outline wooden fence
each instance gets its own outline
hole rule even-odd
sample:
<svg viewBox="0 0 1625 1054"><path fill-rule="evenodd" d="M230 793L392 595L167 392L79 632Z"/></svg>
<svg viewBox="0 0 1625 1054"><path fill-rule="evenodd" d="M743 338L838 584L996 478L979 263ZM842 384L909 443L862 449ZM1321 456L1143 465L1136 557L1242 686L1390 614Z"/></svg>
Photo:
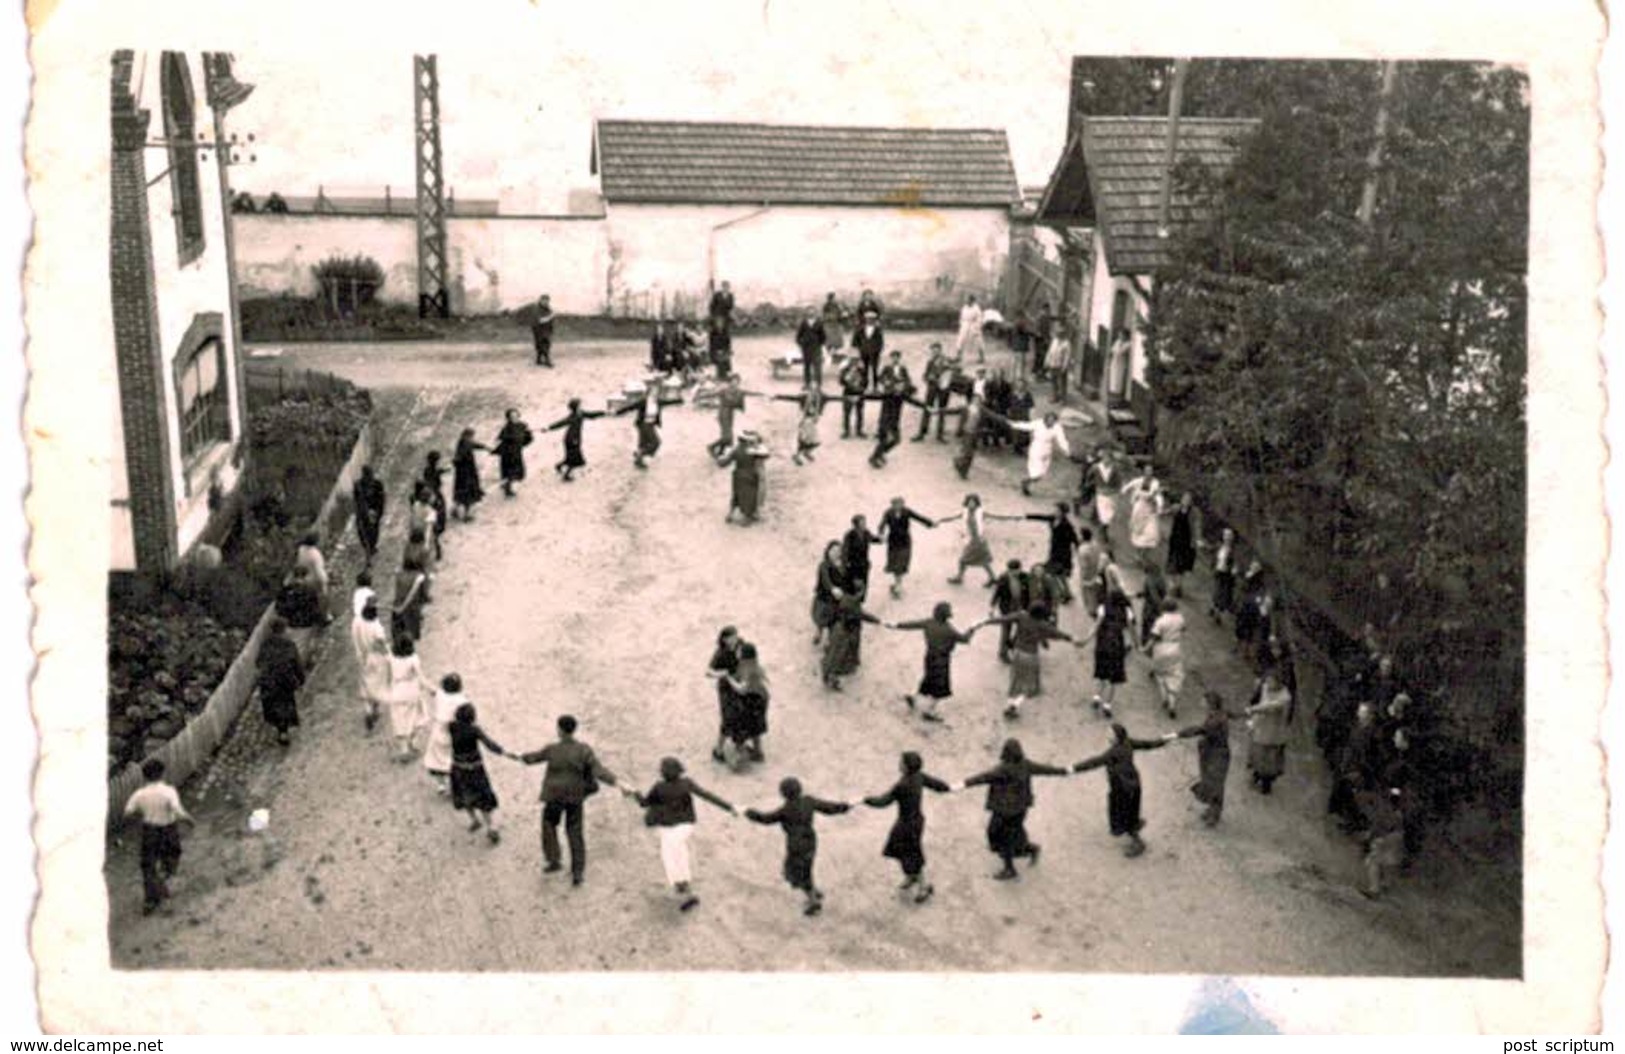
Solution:
<svg viewBox="0 0 1625 1054"><path fill-rule="evenodd" d="M183 730L151 755L165 762L167 781L180 785L201 770L222 744L253 697L257 680L256 659L274 614L274 606L266 609L243 647L201 712L191 718ZM351 511L353 483L371 456L373 441L370 422L364 425L349 457L312 525L321 535L325 546L330 549L332 540L345 530ZM112 826L120 822L126 800L143 782L139 763L131 763L110 779L108 790L108 821ZM309 632L294 631L303 651L309 639ZM325 383L345 383L327 375L314 375L328 378ZM300 371L308 381L312 371Z"/></svg>
<svg viewBox="0 0 1625 1054"><path fill-rule="evenodd" d="M244 367L247 391L250 396L258 394L279 400L294 392L304 392L319 396L334 395L353 388L353 383L327 373L308 369L289 368L278 362L260 359L247 361Z"/></svg>
<svg viewBox="0 0 1625 1054"><path fill-rule="evenodd" d="M1018 240L1007 258L1002 292L1006 316L1012 321L1024 312L1036 319L1042 303L1047 300L1053 310L1058 310L1063 300L1063 268L1059 262L1048 260L1035 242L1028 240Z"/></svg>

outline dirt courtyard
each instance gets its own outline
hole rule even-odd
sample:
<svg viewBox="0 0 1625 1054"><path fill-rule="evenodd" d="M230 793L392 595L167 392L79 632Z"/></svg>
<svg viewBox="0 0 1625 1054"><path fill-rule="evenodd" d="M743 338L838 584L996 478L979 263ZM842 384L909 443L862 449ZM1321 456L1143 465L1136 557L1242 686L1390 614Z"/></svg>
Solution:
<svg viewBox="0 0 1625 1054"><path fill-rule="evenodd" d="M1224 823L1208 831L1187 788L1197 774L1190 740L1141 756L1149 852L1127 860L1107 831L1104 774L1038 780L1029 829L1046 852L1017 882L992 882L981 791L927 797L926 849L937 896L921 907L899 897L896 865L879 854L895 812L866 809L819 819L818 881L828 897L823 916L808 919L780 875L783 834L701 805L693 846L699 909L680 915L662 877L657 842L638 809L609 788L587 803L587 883L542 873L537 828L540 769L488 758L505 839L493 848L431 789L419 764L392 764L386 731L364 735L345 618L330 627L290 750L264 744L256 706L238 728L234 768L207 788L167 913L143 919L132 838L108 852L111 958L117 968L380 969L423 971L854 970L1516 976L1520 942L1516 915L1465 893L1411 883L1380 903L1357 895L1358 851L1326 823L1319 756L1295 747L1274 796L1249 790L1238 722ZM763 520L752 528L724 524L730 477L704 450L718 430L713 412L668 408L662 451L646 472L633 469L630 418L590 422L584 442L590 469L566 486L553 473L562 433L539 434L576 394L592 409L639 372L643 343L600 341L556 347L556 370L534 368L527 346L335 345L282 348L287 364L335 372L374 390L379 468L390 491L379 569L398 566L408 483L430 448L449 453L465 424L489 444L510 405L538 431L526 487L510 501L497 490L495 459L481 461L488 493L474 523L451 525L420 652L430 678L458 671L487 731L508 749L533 750L552 740L558 715L576 714L583 738L624 782L646 790L663 755L677 755L701 784L740 806L774 807L780 778L794 773L813 795L852 802L890 787L901 750L920 750L928 772L954 782L993 765L1004 737L1015 734L1038 760L1069 765L1107 746L1107 723L1090 713L1089 653L1058 645L1043 655L1044 693L1013 723L1001 717L1007 676L991 630L957 653L947 727L912 719L900 700L919 681L922 636L866 627L862 668L838 695L821 688L808 610L820 550L862 512L874 523L893 495L930 517L949 516L973 489L994 513L1042 512L1076 490L1077 467L1062 463L1031 500L1018 492L1020 462L1010 454L981 456L966 484L950 468L951 446L910 442L919 411L905 411L904 442L881 472L866 464L871 444L839 440L839 406L827 409L817 463L794 467L794 406L752 398L741 423L770 441ZM703 675L719 627L732 623L759 648L773 686L765 762L737 775L709 760L718 717L713 683ZM1238 709L1250 685L1222 629L1205 618L1207 580L1186 589L1188 680L1180 723L1158 711L1144 657L1133 657L1117 713L1133 735L1156 736L1197 719L1203 687L1218 688ZM947 585L961 544L957 526L916 531L914 568L900 600L888 596L877 555L870 608L884 620L926 617L937 600L950 600L961 627L986 615L990 596L975 571L963 586ZM784 336L740 338L735 357L749 390L790 393L800 379L772 380L766 361L788 343ZM990 531L995 559L1041 560L1047 539L1041 523L995 523ZM345 614L358 546L351 533L333 551L335 609ZM918 380L932 334L893 334ZM1090 621L1076 603L1062 610L1061 628L1081 636ZM249 810L270 809L268 835L243 834Z"/></svg>

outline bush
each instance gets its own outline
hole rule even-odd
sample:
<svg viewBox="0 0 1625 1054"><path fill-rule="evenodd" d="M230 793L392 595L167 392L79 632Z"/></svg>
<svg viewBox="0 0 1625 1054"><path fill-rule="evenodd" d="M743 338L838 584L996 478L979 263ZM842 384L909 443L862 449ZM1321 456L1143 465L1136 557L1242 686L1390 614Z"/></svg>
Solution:
<svg viewBox="0 0 1625 1054"><path fill-rule="evenodd" d="M384 273L380 263L369 257L358 255L352 257L332 256L312 268L312 272L325 302L336 317L351 318L363 307L371 302L384 280Z"/></svg>
<svg viewBox="0 0 1625 1054"><path fill-rule="evenodd" d="M224 626L207 614L186 608L176 597L157 611L114 611L110 613L108 648L110 679L108 702L109 739L108 758L110 773L146 755L149 740L166 741L180 732L187 720L201 711L248 638L245 630Z"/></svg>

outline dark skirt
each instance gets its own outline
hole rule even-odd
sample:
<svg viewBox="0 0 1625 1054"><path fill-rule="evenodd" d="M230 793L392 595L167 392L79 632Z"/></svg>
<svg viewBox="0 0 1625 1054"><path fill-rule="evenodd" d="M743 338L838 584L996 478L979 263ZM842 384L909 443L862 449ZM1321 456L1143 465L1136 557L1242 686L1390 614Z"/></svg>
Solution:
<svg viewBox="0 0 1625 1054"><path fill-rule="evenodd" d="M450 774L450 790L454 808L461 810L471 809L490 813L498 808L498 800L491 785L483 762L468 763L454 762Z"/></svg>
<svg viewBox="0 0 1625 1054"><path fill-rule="evenodd" d="M1126 680L1125 666L1126 652L1121 646L1111 647L1109 641L1103 647L1099 642L1095 651L1094 668L1094 676L1096 680L1111 684L1123 684Z"/></svg>
<svg viewBox="0 0 1625 1054"><path fill-rule="evenodd" d="M918 689L918 694L928 698L943 699L952 696L951 679L951 665L947 662L936 663L928 661L925 666L924 673Z"/></svg>
<svg viewBox="0 0 1625 1054"><path fill-rule="evenodd" d="M911 564L912 548L911 543L888 545L885 569L886 574L900 575L907 574Z"/></svg>
<svg viewBox="0 0 1625 1054"><path fill-rule="evenodd" d="M744 738L755 738L766 734L768 730L767 716L769 701L767 697L755 693L739 697L738 703L740 712L738 726L740 735Z"/></svg>
<svg viewBox="0 0 1625 1054"><path fill-rule="evenodd" d="M466 465L459 463L456 467L453 492L454 501L459 505L470 506L479 502L484 497L477 470L472 463Z"/></svg>
<svg viewBox="0 0 1625 1054"><path fill-rule="evenodd" d="M892 828L885 843L882 854L886 858L897 860L905 874L919 874L926 864L923 849L923 833L924 823L923 818L915 823L899 819Z"/></svg>
<svg viewBox="0 0 1625 1054"><path fill-rule="evenodd" d="M638 441L637 452L644 457L654 456L658 451L661 445L661 436L658 428L653 422L645 422L637 425Z"/></svg>
<svg viewBox="0 0 1625 1054"><path fill-rule="evenodd" d="M746 729L745 704L742 698L729 688L719 695L720 725L719 733L722 737L735 742L740 742L750 737Z"/></svg>
<svg viewBox="0 0 1625 1054"><path fill-rule="evenodd" d="M827 629L833 624L835 615L835 605L831 599L815 593L811 607L811 618L817 628L822 629Z"/></svg>
<svg viewBox="0 0 1625 1054"><path fill-rule="evenodd" d="M1032 847L1025 828L1026 811L1013 815L990 814L987 835L989 850L1003 858L1011 858L1028 854Z"/></svg>
<svg viewBox="0 0 1625 1054"><path fill-rule="evenodd" d="M1233 572L1215 572L1212 605L1215 610L1226 613L1231 612L1234 607L1234 598L1235 576Z"/></svg>
<svg viewBox="0 0 1625 1054"><path fill-rule="evenodd" d="M280 732L284 732L291 727L298 726L300 722L297 706L297 690L279 688L268 691L262 688L260 692L264 719L267 723Z"/></svg>
<svg viewBox="0 0 1625 1054"><path fill-rule="evenodd" d="M421 605L414 604L405 610L392 612L392 635L397 638L406 638L416 642L421 639L422 631L422 618Z"/></svg>
<svg viewBox="0 0 1625 1054"><path fill-rule="evenodd" d="M500 476L505 481L523 481L526 476L526 469L524 457L521 450L503 450L500 455Z"/></svg>
<svg viewBox="0 0 1625 1054"><path fill-rule="evenodd" d="M837 619L831 627L824 657L823 671L825 678L843 676L854 672L860 667L861 635L861 624L854 626Z"/></svg>
<svg viewBox="0 0 1625 1054"><path fill-rule="evenodd" d="M1281 775L1284 771L1285 745L1266 745L1254 743L1249 748L1249 767L1256 776L1273 779Z"/></svg>
<svg viewBox="0 0 1625 1054"><path fill-rule="evenodd" d="M732 489L732 507L747 517L756 518L760 511L762 488L760 476L742 476L736 473L733 478Z"/></svg>
<svg viewBox="0 0 1625 1054"><path fill-rule="evenodd" d="M1171 575L1182 575L1188 573L1194 568L1196 553L1189 516L1176 514L1170 530L1168 549L1168 570Z"/></svg>
<svg viewBox="0 0 1625 1054"><path fill-rule="evenodd" d="M811 890L813 886L813 871L816 854L816 842L806 845L792 846L788 848L783 868L783 875L787 883L793 888L801 890Z"/></svg>
<svg viewBox="0 0 1625 1054"><path fill-rule="evenodd" d="M586 465L581 442L578 440L574 442L565 441L564 450L564 464L566 468L580 468Z"/></svg>
<svg viewBox="0 0 1625 1054"><path fill-rule="evenodd" d="M1111 834L1115 836L1138 833L1145 825L1141 816L1141 788L1138 784L1126 785L1113 782L1109 789L1108 796L1108 815Z"/></svg>
<svg viewBox="0 0 1625 1054"><path fill-rule="evenodd" d="M1229 746L1209 747L1204 744L1199 749L1199 780L1191 786L1191 791L1198 801L1208 805L1220 805L1224 802L1225 787L1231 758Z"/></svg>

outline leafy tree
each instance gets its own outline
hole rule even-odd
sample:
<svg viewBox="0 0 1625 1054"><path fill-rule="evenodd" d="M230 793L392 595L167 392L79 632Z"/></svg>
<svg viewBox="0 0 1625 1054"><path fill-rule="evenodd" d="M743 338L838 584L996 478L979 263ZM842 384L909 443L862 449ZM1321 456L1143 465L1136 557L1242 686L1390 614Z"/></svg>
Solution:
<svg viewBox="0 0 1625 1054"><path fill-rule="evenodd" d="M1184 240L1169 271L1159 276L1151 337L1153 387L1165 409L1158 450L1238 507L1270 558L1324 584L1343 607L1384 570L1408 598L1391 643L1418 679L1431 679L1474 739L1507 738L1521 727L1525 506L1526 263L1529 136L1528 84L1518 70L1468 63L1400 63L1377 168L1371 168L1382 72L1377 64L1196 62L1187 79L1187 111L1257 116L1263 123L1227 174L1183 164L1176 178L1219 204L1213 221ZM1378 204L1368 225L1357 218L1363 188L1375 178Z"/></svg>

